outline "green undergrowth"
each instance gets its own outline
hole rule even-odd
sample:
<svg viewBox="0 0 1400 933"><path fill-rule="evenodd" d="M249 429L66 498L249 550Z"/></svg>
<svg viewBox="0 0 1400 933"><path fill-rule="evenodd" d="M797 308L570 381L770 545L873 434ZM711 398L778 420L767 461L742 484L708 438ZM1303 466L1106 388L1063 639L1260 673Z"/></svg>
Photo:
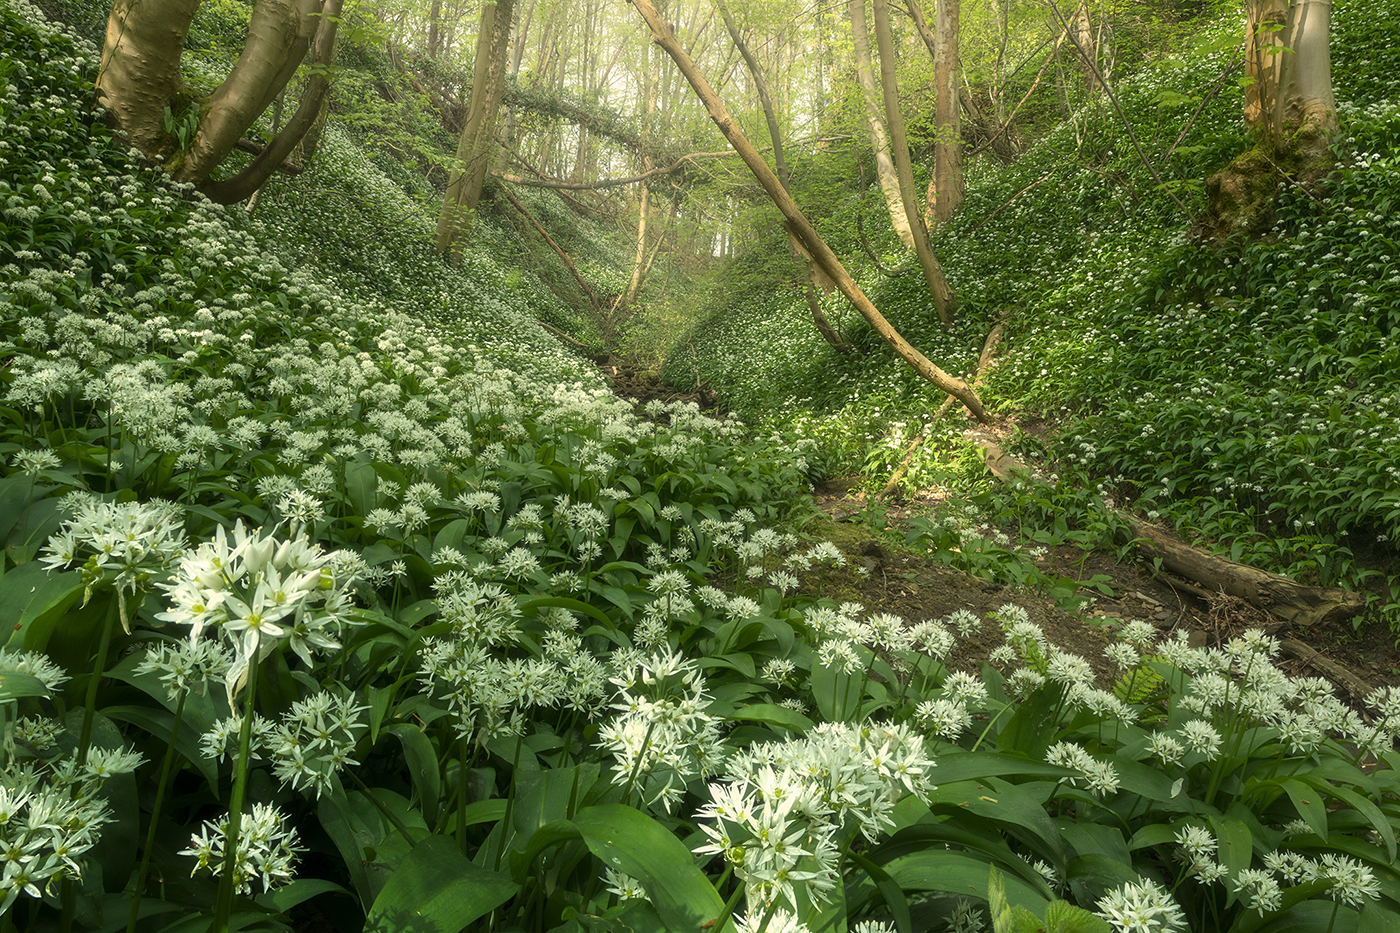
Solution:
<svg viewBox="0 0 1400 933"><path fill-rule="evenodd" d="M1025 437L1019 450L1047 462L1046 478L1029 491L980 493L987 481L979 450L962 440L963 418L931 419L943 400L865 333L858 354L844 358L823 345L796 290L743 298L717 313L695 344L673 354L672 373L692 364L711 377L724 400L820 443L812 463L860 471L878 486L908 457L904 488L953 485L985 500L998 522L1025 523L1060 543L1076 537L1108 548L1122 543L1110 530L1112 508L1134 508L1234 557L1311 581L1371 592L1373 615L1400 622L1400 578L1393 576L1400 522L1400 484L1393 416L1400 394L1393 335L1400 306L1400 176L1394 160L1400 118L1396 52L1371 25L1400 18L1400 4L1361 5L1341 4L1333 19L1333 62L1342 129L1332 144L1337 170L1322 184L1280 190L1274 228L1257 241L1210 244L1197 235L1205 179L1250 145L1240 129L1238 74L1219 82L1235 52L1239 26L1232 15L1198 33L1191 48L1151 63L1116 84L1116 93L1161 181L1152 177L1106 101L1088 102L1009 167L982 160L970 168L968 198L934 244L963 306L955 333L941 332L911 260L891 280L858 261L861 284L913 344L949 371L967 374L992 323L1005 319L1005 337L982 397L995 412L1023 420L1044 419L1056 428L1048 443ZM833 297L827 313L859 335L863 326ZM880 217L867 200L866 226Z"/></svg>

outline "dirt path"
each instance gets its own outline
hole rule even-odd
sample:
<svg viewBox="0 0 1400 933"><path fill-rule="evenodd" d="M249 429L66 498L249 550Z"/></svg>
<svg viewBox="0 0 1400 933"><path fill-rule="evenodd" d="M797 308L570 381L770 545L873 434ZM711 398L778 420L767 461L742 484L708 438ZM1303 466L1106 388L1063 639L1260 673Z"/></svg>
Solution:
<svg viewBox="0 0 1400 933"><path fill-rule="evenodd" d="M1094 597L1077 612L1064 611L1052 598L1028 588L999 585L958 572L929 555L903 545L902 524L912 517L936 517L943 502L927 495L886 510L887 530L873 530L866 522L866 498L859 477L830 481L817 490L816 505L824 517L806 530L819 537L830 537L851 559L850 567L823 580L823 595L862 603L868 611L891 612L912 622L942 617L961 607L983 615L1008 602L1023 606L1056 646L1089 658L1102 675L1110 673L1101 660L1101 650L1118 628L1132 620L1148 621L1164 634L1183 627L1197 644L1218 644L1253 626L1272 630L1278 623L1242 601L1226 597L1209 603L1173 585L1169 575L1154 575L1149 567L1135 562L1118 563L1109 555L1064 546L1051 549L1035 562L1045 572L1083 580L1103 576L1112 596L1081 588L1080 592ZM1400 657L1390 633L1374 623L1356 632L1349 625L1287 632L1322 655L1321 663L1286 658L1280 665L1294 675L1331 677L1324 665L1335 662L1368 687L1400 684ZM980 663L1000 638L989 625L980 640L974 639L949 661L956 668Z"/></svg>

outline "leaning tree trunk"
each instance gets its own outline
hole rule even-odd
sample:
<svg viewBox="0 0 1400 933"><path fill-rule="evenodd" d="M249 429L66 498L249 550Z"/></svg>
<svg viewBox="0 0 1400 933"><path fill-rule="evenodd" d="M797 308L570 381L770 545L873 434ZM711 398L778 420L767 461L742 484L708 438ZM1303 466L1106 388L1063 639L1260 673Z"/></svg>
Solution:
<svg viewBox="0 0 1400 933"><path fill-rule="evenodd" d="M449 254L455 260L460 256L463 239L479 199L491 159L496 122L504 87L504 78L514 0L496 0L485 5L482 10L476 50L476 61L468 117L460 138L451 176L437 224L436 248L439 253Z"/></svg>
<svg viewBox="0 0 1400 933"><path fill-rule="evenodd" d="M313 50L314 70L293 117L247 168L230 179L205 185L204 191L211 200L224 204L236 203L252 196L283 163L321 118L326 95L330 85L330 71L335 59L336 38L343 0L325 0Z"/></svg>
<svg viewBox="0 0 1400 933"><path fill-rule="evenodd" d="M790 192L790 172L786 159L781 130L767 79L756 58L741 35L727 6L722 0L715 0L732 41L742 57L751 76L764 114L774 155L777 176L784 190ZM830 281L813 261L799 247L795 238L789 233L789 245L792 255L803 260L808 278L805 290L808 307L817 331L829 345L842 354L850 353L851 349L839 332L824 315L816 289L830 290Z"/></svg>
<svg viewBox="0 0 1400 933"><path fill-rule="evenodd" d="M907 142L894 72L894 56L888 9L888 0L873 0L875 28L881 59L881 78L887 121L889 127L901 197L908 225L913 235L915 249L937 312L944 327L950 331L953 327L955 299L929 242L927 229L919 212Z"/></svg>
<svg viewBox="0 0 1400 933"><path fill-rule="evenodd" d="M301 64L319 25L320 0L258 0L252 14L244 47L230 74L210 98L203 109L193 146L172 172L176 179L202 186L214 170L235 147L244 134L286 85Z"/></svg>
<svg viewBox="0 0 1400 933"><path fill-rule="evenodd" d="M101 103L108 107L117 126L126 133L132 146L154 159L162 161L173 151L173 141L166 127L165 114L181 89L180 60L187 32L200 0L119 0L113 6L109 19L97 84L97 95Z"/></svg>
<svg viewBox="0 0 1400 933"><path fill-rule="evenodd" d="M737 152L784 217L784 224L883 340L919 374L937 387L959 399L978 420L985 423L990 420L977 395L964 381L950 375L930 361L904 339L863 293L834 253L798 207L761 155L748 140L713 88L675 37L650 0L630 0L651 30L654 40L670 55L705 107L709 116Z"/></svg>
<svg viewBox="0 0 1400 933"><path fill-rule="evenodd" d="M868 129L876 163L876 173L894 229L906 248L915 249L915 241L900 194L899 182L879 105L879 92L876 86L865 17L865 0L849 0L848 5L854 38L854 52L857 75L862 91Z"/></svg>

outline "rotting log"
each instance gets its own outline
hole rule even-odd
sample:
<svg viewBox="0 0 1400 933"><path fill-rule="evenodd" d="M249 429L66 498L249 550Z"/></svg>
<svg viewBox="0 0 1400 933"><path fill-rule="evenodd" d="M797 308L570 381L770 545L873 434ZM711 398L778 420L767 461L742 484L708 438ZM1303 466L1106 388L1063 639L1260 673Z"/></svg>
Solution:
<svg viewBox="0 0 1400 933"><path fill-rule="evenodd" d="M1364 598L1359 594L1332 587L1307 586L1287 577L1206 553L1190 546L1159 528L1129 519L1137 551L1145 558L1153 561L1160 559L1163 568L1204 585L1209 589L1244 599L1252 605L1295 626L1308 626L1345 621L1361 613L1365 606Z"/></svg>
<svg viewBox="0 0 1400 933"><path fill-rule="evenodd" d="M1206 553L1189 545L1167 532L1117 512L1130 526L1136 550L1146 559L1154 562L1160 559L1162 568L1195 582L1211 592L1222 592L1239 598L1289 624L1301 627L1345 621L1358 615L1365 609L1363 596L1339 588L1307 586L1287 577ZM973 431L969 436L984 449L984 457L989 470L1002 481L1011 481L1018 473L1029 475L1029 467L1003 450L991 437Z"/></svg>

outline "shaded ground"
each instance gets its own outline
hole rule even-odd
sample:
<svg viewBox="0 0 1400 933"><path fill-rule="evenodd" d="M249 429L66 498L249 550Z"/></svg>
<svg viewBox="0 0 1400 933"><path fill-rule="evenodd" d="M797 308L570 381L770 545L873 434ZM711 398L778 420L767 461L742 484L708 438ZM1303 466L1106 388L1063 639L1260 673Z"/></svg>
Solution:
<svg viewBox="0 0 1400 933"><path fill-rule="evenodd" d="M1185 627L1197 644L1215 644L1253 626L1273 630L1276 621L1241 601L1226 597L1210 605L1191 593L1173 587L1170 575L1154 575L1146 564L1116 562L1112 556L1065 546L1054 548L1036 563L1041 569L1083 580L1099 575L1109 578L1112 597L1097 593L1079 612L1066 612L1050 597L1025 587L1005 586L971 577L903 545L898 526L910 517L936 515L941 500L932 496L922 496L885 512L890 531L879 532L863 522L865 502L858 477L830 481L817 490L816 505L825 517L806 529L816 536L829 538L846 553L852 565L823 579L822 594L862 603L868 611L891 612L912 622L944 616L963 607L984 616L1007 602L1022 606L1056 646L1088 658L1102 675L1110 673L1100 654L1118 627L1134 619L1149 621L1163 634ZM1324 666L1333 661L1369 687L1400 684L1400 661L1390 631L1375 624L1354 632L1349 624L1330 628L1294 629L1283 633L1306 644L1324 657L1319 663L1287 658L1279 663L1289 673L1340 680ZM973 668L1000 642L999 634L989 623L981 635L962 645L948 661L953 669Z"/></svg>

